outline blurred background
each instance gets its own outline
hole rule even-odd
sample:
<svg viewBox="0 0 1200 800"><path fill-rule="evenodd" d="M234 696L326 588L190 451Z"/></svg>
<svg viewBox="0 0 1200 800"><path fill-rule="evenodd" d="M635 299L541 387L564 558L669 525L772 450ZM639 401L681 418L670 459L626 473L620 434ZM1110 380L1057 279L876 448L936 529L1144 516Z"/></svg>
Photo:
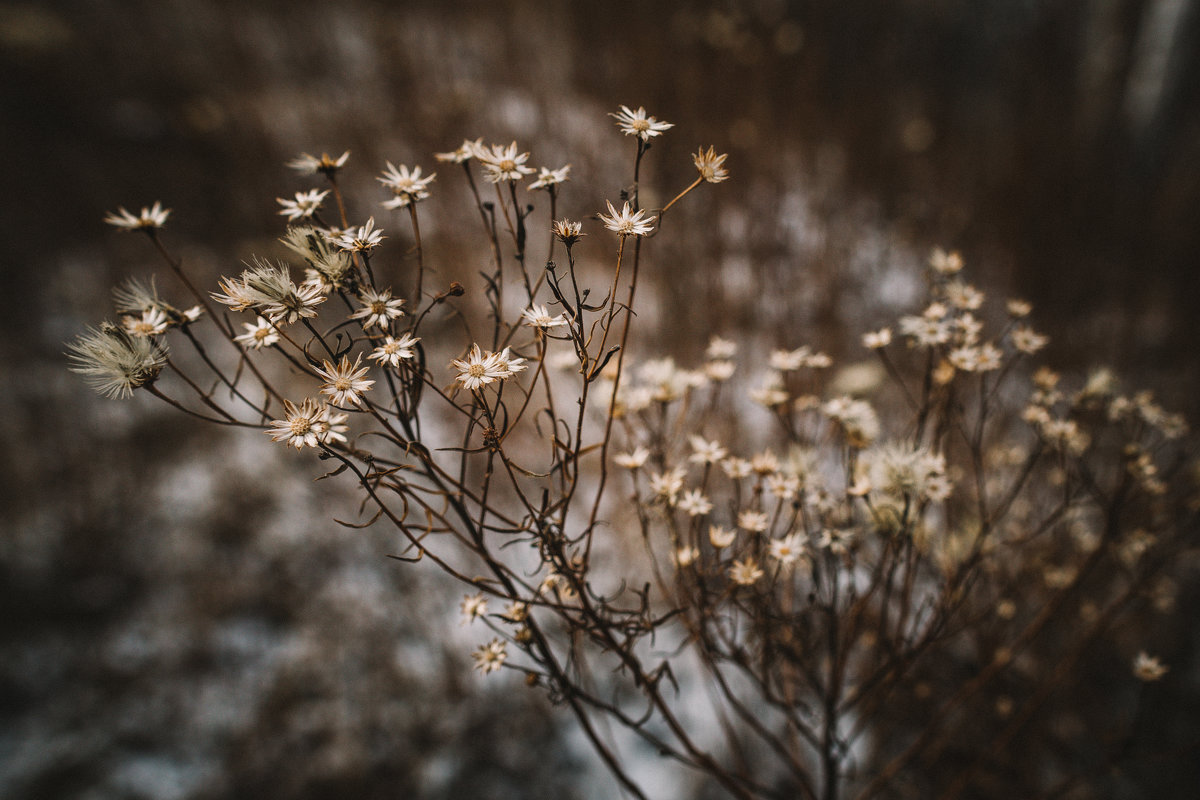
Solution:
<svg viewBox="0 0 1200 800"><path fill-rule="evenodd" d="M353 220L398 227L374 178L389 160L440 172L422 219L427 252L442 279L470 283L487 258L484 242L459 235L472 214L461 175L431 157L475 137L532 150L532 165L573 166L559 214L585 220L628 183L633 149L605 114L626 103L677 125L652 148L643 175L643 204L663 203L695 176L689 153L709 143L728 153L732 180L688 197L652 244L637 332L643 352L698 356L711 330L761 347L813 344L836 356L856 357L858 334L917 304L920 269L933 245L962 250L971 278L989 292L1032 300L1035 324L1053 337L1045 360L1069 371L1110 363L1133 385L1154 388L1166 407L1200 419L1200 325L1200 3L1190 0L799 2L367 2L191 0L68 0L0 4L0 141L6 154L1 358L5 367L0 582L0 796L19 798L611 797L614 790L569 725L538 696L475 678L466 655L477 642L455 619L459 593L429 571L386 560L397 544L386 531L350 531L328 521L347 505L347 486L314 480L320 467L260 440L195 426L140 396L124 403L99 398L65 369L64 342L112 313L107 291L118 280L158 272L165 297L187 304L142 237L116 235L101 222L106 211L160 201L174 210L164 238L209 284L254 254L276 255L282 224L275 199L316 185L282 166L300 152L353 152L344 178ZM656 796L694 797L701 790L683 781ZM1177 630L1162 641L1179 658L1188 636ZM612 257L598 235L584 242L597 259Z"/></svg>

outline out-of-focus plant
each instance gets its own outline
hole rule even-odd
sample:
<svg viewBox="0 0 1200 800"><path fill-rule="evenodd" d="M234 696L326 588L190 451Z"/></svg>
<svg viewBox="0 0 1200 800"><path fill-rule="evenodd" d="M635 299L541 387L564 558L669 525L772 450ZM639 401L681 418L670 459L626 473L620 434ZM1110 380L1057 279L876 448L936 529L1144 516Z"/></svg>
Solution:
<svg viewBox="0 0 1200 800"><path fill-rule="evenodd" d="M223 425L259 428L280 444L313 454L360 485L363 501L351 526L390 524L402 538L401 561L429 561L468 587L461 613L491 630L473 655L480 673L512 672L567 707L625 792L647 797L611 733L614 722L666 757L706 775L733 797L888 797L919 784L925 796L958 797L1013 770L1016 737L1054 752L1072 738L1043 709L1068 684L1085 651L1170 593L1164 570L1196 535L1184 423L1144 394L1122 395L1112 374L1100 371L1075 390L1047 367L1031 368L1047 340L1028 324L1029 304L1014 300L994 315L955 253L933 253L925 308L861 339L874 360L834 369L832 358L807 346L769 353L765 375L756 377L734 342L713 336L703 364L687 370L668 357L635 364L627 354L643 257L675 204L701 184L726 180L725 157L710 147L692 155L699 176L659 209L646 209L638 200L643 159L671 124L623 106L614 119L635 145L632 180L596 219L596 231L556 215L570 167L534 171L520 147L469 141L436 159L459 166L492 256L472 305L461 281L436 282L422 245L419 212L437 175L389 163L380 179L407 231L390 239L372 218L353 225L338 180L349 156L301 156L289 165L325 184L278 201L290 225L282 240L302 268L258 258L212 293L199 290L159 235L170 213L159 205L110 215L110 224L145 234L197 305L177 309L150 284L131 282L114 291L118 316L70 345L73 366L106 395L124 398L140 388L186 413ZM578 240L601 229L614 237L611 277L594 286L576 260ZM1025 769L1031 792L1067 791L1079 777ZM1169 666L1138 650L1129 680L1158 681ZM545 192L548 215L538 215L528 190ZM186 362L171 355L169 336L189 350ZM770 446L737 447L747 430Z"/></svg>

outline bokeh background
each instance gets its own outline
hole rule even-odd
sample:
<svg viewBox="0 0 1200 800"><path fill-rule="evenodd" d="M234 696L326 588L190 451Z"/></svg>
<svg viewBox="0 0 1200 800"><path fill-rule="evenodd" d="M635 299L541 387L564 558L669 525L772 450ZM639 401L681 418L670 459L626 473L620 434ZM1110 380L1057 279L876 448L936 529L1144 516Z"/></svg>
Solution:
<svg viewBox="0 0 1200 800"><path fill-rule="evenodd" d="M695 357L714 330L758 346L813 344L838 357L855 355L857 335L916 303L920 267L934 244L962 250L972 278L988 291L1032 300L1038 327L1053 336L1046 360L1070 371L1107 363L1193 420L1200 418L1200 325L1200 4L1194 0L723 2L437 2L166 0L0 1L0 149L5 155L2 357L0 569L0 796L19 798L611 797L613 789L570 726L538 696L476 679L465 656L476 642L455 618L458 593L430 572L386 560L395 543L387 531L350 531L327 521L345 507L347 486L312 482L320 468L251 436L226 435L188 422L140 397L125 403L98 398L66 370L63 342L110 313L109 286L159 269L142 237L118 236L101 223L106 211L161 201L173 210L166 239L200 275L231 274L253 253L272 255L282 228L274 199L311 186L282 165L301 151L353 151L345 186L357 215L391 227L375 180L385 160L435 169L432 155L469 138L521 143L537 165L574 167L559 210L584 220L629 181L630 147L605 115L623 102L677 124L648 156L642 199L651 206L692 180L691 151L710 144L727 153L733 179L688 199L654 243L637 331L643 352ZM471 280L487 253L474 239L462 177L443 165L422 225L441 278ZM1155 634L1172 664L1195 662L1187 625ZM700 788L681 780L658 796L699 797ZM184 301L164 273L159 289Z"/></svg>

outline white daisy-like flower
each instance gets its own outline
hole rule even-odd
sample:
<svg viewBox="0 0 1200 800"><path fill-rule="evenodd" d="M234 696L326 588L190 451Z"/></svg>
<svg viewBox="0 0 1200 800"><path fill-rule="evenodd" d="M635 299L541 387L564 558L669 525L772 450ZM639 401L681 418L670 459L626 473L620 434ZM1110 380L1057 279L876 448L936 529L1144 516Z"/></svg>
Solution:
<svg viewBox="0 0 1200 800"><path fill-rule="evenodd" d="M361 366L361 356L357 357L352 365L345 354L336 366L328 361L324 361L324 367L315 371L325 382L321 389L322 393L330 397L335 406L360 405L362 401L362 394L369 390L375 381L365 377L369 372L370 366Z"/></svg>
<svg viewBox="0 0 1200 800"><path fill-rule="evenodd" d="M758 562L753 558L747 558L742 560L735 560L728 571L731 580L738 585L747 586L752 585L762 578L764 574L762 569L758 567Z"/></svg>
<svg viewBox="0 0 1200 800"><path fill-rule="evenodd" d="M364 288L358 297L363 306L351 314L349 318L363 320L362 324L364 329L375 326L386 328L392 320L404 315L401 307L405 301L400 298L393 298L390 289L378 291L370 288Z"/></svg>
<svg viewBox="0 0 1200 800"><path fill-rule="evenodd" d="M763 532L767 530L769 526L769 517L765 512L747 509L741 512L738 516L737 525L741 528L750 532Z"/></svg>
<svg viewBox="0 0 1200 800"><path fill-rule="evenodd" d="M749 460L736 457L730 457L721 462L722 469L729 478L736 480L748 477L753 474L753 468Z"/></svg>
<svg viewBox="0 0 1200 800"><path fill-rule="evenodd" d="M737 354L737 343L714 335L710 339L709 343L706 349L705 357L710 360L724 360L731 359Z"/></svg>
<svg viewBox="0 0 1200 800"><path fill-rule="evenodd" d="M123 231L135 231L139 230L150 231L159 229L163 227L172 210L162 208L161 203L156 201L151 207L143 207L139 215L133 215L123 207L119 207L117 212L107 214L104 221L108 224L112 225Z"/></svg>
<svg viewBox="0 0 1200 800"><path fill-rule="evenodd" d="M669 505L674 505L679 491L682 489L685 472L679 469L674 469L661 473L655 473L650 476L650 490L658 497L665 499Z"/></svg>
<svg viewBox="0 0 1200 800"><path fill-rule="evenodd" d="M642 141L646 141L673 127L673 123L657 121L654 116L647 116L646 110L640 106L635 112L623 104L619 111L608 114L617 120L617 125L625 135L631 135L639 137Z"/></svg>
<svg viewBox="0 0 1200 800"><path fill-rule="evenodd" d="M534 304L523 312L522 317L526 324L532 327L544 330L555 327L563 326L568 323L563 313L551 317L547 306Z"/></svg>
<svg viewBox="0 0 1200 800"><path fill-rule="evenodd" d="M707 151L700 149L693 155L694 163L702 178L708 183L718 183L728 179L728 172L723 166L728 154L716 154L714 148L710 146Z"/></svg>
<svg viewBox="0 0 1200 800"><path fill-rule="evenodd" d="M526 188L530 190L547 189L565 182L569 180L570 165L566 165L556 170L552 170L543 166L539 171L537 179Z"/></svg>
<svg viewBox="0 0 1200 800"><path fill-rule="evenodd" d="M434 154L435 159L440 162L447 163L463 163L475 157L483 147L481 138L473 141L464 139L462 145L454 151L438 153Z"/></svg>
<svg viewBox="0 0 1200 800"><path fill-rule="evenodd" d="M804 366L811 350L805 346L793 350L774 350L769 357L769 365L771 369L781 372L795 371Z"/></svg>
<svg viewBox="0 0 1200 800"><path fill-rule="evenodd" d="M308 447L317 447L326 435L328 423L325 405L318 405L312 398L306 398L299 407L289 401L284 401L285 418L281 420L273 420L265 433L275 441L294 447L298 450Z"/></svg>
<svg viewBox="0 0 1200 800"><path fill-rule="evenodd" d="M891 329L886 327L874 332L868 332L862 336L862 343L865 348L872 349L880 349L886 347L891 343L892 337Z"/></svg>
<svg viewBox="0 0 1200 800"><path fill-rule="evenodd" d="M329 190L313 190L306 192L296 192L294 201L281 198L275 198L282 208L279 214L287 217L289 221L311 217L319 208L325 197L329 194Z"/></svg>
<svg viewBox="0 0 1200 800"><path fill-rule="evenodd" d="M959 280L954 280L945 286L946 297L952 305L961 310L977 310L982 306L984 299L984 294L976 288Z"/></svg>
<svg viewBox="0 0 1200 800"><path fill-rule="evenodd" d="M482 645L471 654L475 661L475 668L479 670L481 674L486 675L499 670L507 658L506 642L495 638L486 644Z"/></svg>
<svg viewBox="0 0 1200 800"><path fill-rule="evenodd" d="M259 350L277 343L280 337L275 327L266 319L260 316L255 323L242 323L247 332L235 337L235 341L247 349Z"/></svg>
<svg viewBox="0 0 1200 800"><path fill-rule="evenodd" d="M817 543L822 548L828 549L835 554L839 555L843 555L847 553L852 536L850 532L832 528L823 529Z"/></svg>
<svg viewBox="0 0 1200 800"><path fill-rule="evenodd" d="M710 380L716 382L721 382L729 380L736 370L736 363L730 360L706 361L703 370L703 374Z"/></svg>
<svg viewBox="0 0 1200 800"><path fill-rule="evenodd" d="M650 454L648 449L639 446L631 452L618 453L614 457L614 462L619 466L629 469L634 470L638 469L644 465Z"/></svg>
<svg viewBox="0 0 1200 800"><path fill-rule="evenodd" d="M477 594L464 596L460 604L460 609L464 619L462 624L468 624L481 617L487 613L487 600L481 592Z"/></svg>
<svg viewBox="0 0 1200 800"><path fill-rule="evenodd" d="M491 183L499 183L505 181L519 181L535 171L531 168L524 165L530 156L529 152L519 153L515 140L509 146L493 145L489 148L479 148L475 154L483 168L485 180Z"/></svg>
<svg viewBox="0 0 1200 800"><path fill-rule="evenodd" d="M381 229L374 229L374 222L373 217L368 219L366 224L357 228L351 228L339 234L335 240L336 244L342 249L349 252L368 252L381 244L385 237Z"/></svg>
<svg viewBox="0 0 1200 800"><path fill-rule="evenodd" d="M326 443L331 441L346 442L347 440L344 434L348 429L347 423L350 414L338 411L323 403L321 407L321 424L318 433L319 442Z"/></svg>
<svg viewBox="0 0 1200 800"><path fill-rule="evenodd" d="M674 554L675 563L680 567L685 567L689 566L699 558L699 549L689 546L678 547Z"/></svg>
<svg viewBox="0 0 1200 800"><path fill-rule="evenodd" d="M722 549L731 545L734 541L736 537L736 529L728 529L721 526L714 525L709 527L709 541L715 549Z"/></svg>
<svg viewBox="0 0 1200 800"><path fill-rule="evenodd" d="M122 324L125 330L135 336L145 337L162 334L168 329L170 322L165 312L159 308L152 308L142 312L141 316L126 315L122 320Z"/></svg>
<svg viewBox="0 0 1200 800"><path fill-rule="evenodd" d="M963 260L961 256L957 251L948 253L940 248L935 248L932 253L929 260L929 264L934 271L944 275L948 275L955 274L961 271L963 267Z"/></svg>
<svg viewBox="0 0 1200 800"><path fill-rule="evenodd" d="M702 516L711 512L713 506L711 501L706 497L700 489L685 491L677 503L677 507L686 513L690 516Z"/></svg>
<svg viewBox="0 0 1200 800"><path fill-rule="evenodd" d="M1133 664L1133 673L1140 681L1151 682L1161 679L1170 669L1157 658L1142 651L1136 654Z"/></svg>
<svg viewBox="0 0 1200 800"><path fill-rule="evenodd" d="M465 359L456 359L452 361L451 366L459 371L457 379L466 389L473 390L498 380L504 379L510 374L507 366L499 361L496 354L490 353L484 354L477 344L473 344Z"/></svg>
<svg viewBox="0 0 1200 800"><path fill-rule="evenodd" d="M514 355L509 347L505 347L503 351L495 355L496 360L498 364L504 371L503 378L507 378L518 373L526 370L528 365L525 358Z"/></svg>
<svg viewBox="0 0 1200 800"><path fill-rule="evenodd" d="M303 318L316 316L316 306L328 299L318 288L310 284L297 285L291 280L288 268L283 262L275 265L256 259L252 268L243 272L240 282L222 277L220 288L225 291L225 295L213 294L214 299L231 306L236 310L255 307L274 324L291 323Z"/></svg>
<svg viewBox="0 0 1200 800"><path fill-rule="evenodd" d="M412 337L407 331L398 339L388 335L382 344L378 345L368 357L368 359L377 360L381 366L386 364L394 368L399 366L400 361L415 358L415 345L420 341L420 337Z"/></svg>
<svg viewBox="0 0 1200 800"><path fill-rule="evenodd" d="M392 190L395 196L382 204L386 208L392 209L405 207L411 204L429 198L428 185L436 179L436 172L422 178L421 167L416 165L411 171L405 164L397 168L389 161L386 169L382 176L377 178L384 186Z"/></svg>
<svg viewBox="0 0 1200 800"><path fill-rule="evenodd" d="M1022 318L1028 316L1032 311L1032 305L1027 301L1020 299L1009 299L1006 303L1006 309L1008 314L1015 318Z"/></svg>
<svg viewBox="0 0 1200 800"><path fill-rule="evenodd" d="M285 165L303 174L314 174L319 173L331 175L337 172L348 160L350 153L347 151L335 158L323 152L319 158L305 152Z"/></svg>
<svg viewBox="0 0 1200 800"><path fill-rule="evenodd" d="M131 396L134 389L146 385L155 379L167 362L167 351L152 338L134 335L110 323L105 323L98 329L90 329L88 333L79 336L68 347L71 364L70 370L85 376L85 380L100 393L108 397L122 398Z"/></svg>
<svg viewBox="0 0 1200 800"><path fill-rule="evenodd" d="M728 451L716 441L709 441L698 435L691 435L688 440L693 452L688 461L703 464L716 464L726 457Z"/></svg>
<svg viewBox="0 0 1200 800"><path fill-rule="evenodd" d="M1024 325L1018 325L1009 334L1014 347L1020 352L1028 354L1035 354L1046 346L1049 341L1049 337L1038 333L1028 326Z"/></svg>
<svg viewBox="0 0 1200 800"><path fill-rule="evenodd" d="M780 539L774 539L769 543L769 555L785 566L791 566L806 553L799 533L793 533Z"/></svg>
<svg viewBox="0 0 1200 800"><path fill-rule="evenodd" d="M634 235L643 236L652 232L656 217L652 216L646 218L644 210L634 211L629 203L625 202L619 213L611 203L607 201L608 215L600 214L599 218L606 228L617 233L622 236Z"/></svg>

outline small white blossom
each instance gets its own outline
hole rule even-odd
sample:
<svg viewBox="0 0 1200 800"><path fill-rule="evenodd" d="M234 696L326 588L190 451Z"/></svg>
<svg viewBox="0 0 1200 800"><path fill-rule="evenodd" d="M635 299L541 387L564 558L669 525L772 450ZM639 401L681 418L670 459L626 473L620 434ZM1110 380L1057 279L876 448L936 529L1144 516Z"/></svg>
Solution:
<svg viewBox="0 0 1200 800"><path fill-rule="evenodd" d="M673 123L661 122L646 113L644 107L639 107L635 112L623 104L618 112L608 114L615 118L618 126L625 135L631 135L639 137L642 141L646 141L673 127Z"/></svg>
<svg viewBox="0 0 1200 800"><path fill-rule="evenodd" d="M132 231L141 230L150 231L162 228L172 210L162 208L161 203L156 201L151 207L143 207L139 215L135 216L122 207L118 208L117 212L106 215L105 222L116 227L122 231Z"/></svg>
<svg viewBox="0 0 1200 800"><path fill-rule="evenodd" d="M319 208L325 197L329 194L329 190L322 191L313 189L307 192L296 192L294 201L276 197L277 202L283 207L279 214L287 217L289 221L312 217Z"/></svg>
<svg viewBox="0 0 1200 800"><path fill-rule="evenodd" d="M641 236L648 234L653 230L654 216L646 218L644 210L634 211L629 203L625 202L619 213L611 203L607 201L608 214L600 214L599 218L606 228L617 233L622 236L634 235Z"/></svg>
<svg viewBox="0 0 1200 800"><path fill-rule="evenodd" d="M235 337L235 341L248 349L259 350L277 343L280 337L274 326L266 318L258 317L255 323L242 323L247 332Z"/></svg>
<svg viewBox="0 0 1200 800"><path fill-rule="evenodd" d="M643 466L649 456L649 450L640 446L631 452L620 453L614 456L614 462L619 466L629 469L634 470Z"/></svg>
<svg viewBox="0 0 1200 800"><path fill-rule="evenodd" d="M321 391L330 397L335 406L361 405L363 395L376 381L364 377L369 373L370 366L360 366L362 356L358 356L353 364L349 363L348 356L344 355L336 366L328 361L324 361L324 368L316 370L317 375L325 381Z"/></svg>
<svg viewBox="0 0 1200 800"><path fill-rule="evenodd" d="M527 175L532 174L534 170L524 165L530 156L528 152L518 154L517 142L513 141L509 146L493 145L489 148L480 147L475 154L484 170L484 179L491 183L499 183L503 181L520 181Z"/></svg>
<svg viewBox="0 0 1200 800"><path fill-rule="evenodd" d="M716 154L714 148L710 146L707 151L700 149L693 155L693 161L702 179L710 183L718 183L728 179L728 172L723 166L728 154Z"/></svg>
<svg viewBox="0 0 1200 800"><path fill-rule="evenodd" d="M507 657L506 642L495 638L480 647L471 654L476 662L475 666L484 676L500 669Z"/></svg>
<svg viewBox="0 0 1200 800"><path fill-rule="evenodd" d="M296 170L302 174L315 174L319 172L328 175L335 173L347 163L350 153L347 151L334 159L326 153L322 153L320 157L315 157L307 153L303 153L291 161L287 162L286 166Z"/></svg>
<svg viewBox="0 0 1200 800"><path fill-rule="evenodd" d="M742 560L735 560L729 570L729 575L731 580L738 585L747 586L752 585L762 578L764 574L758 565L757 561L753 558L747 558Z"/></svg>
<svg viewBox="0 0 1200 800"><path fill-rule="evenodd" d="M677 507L686 513L690 516L702 516L711 512L713 506L711 501L703 494L701 490L697 489L684 492L682 497L678 500Z"/></svg>
<svg viewBox="0 0 1200 800"><path fill-rule="evenodd" d="M412 337L407 331L398 339L388 335L382 344L378 345L367 358L378 361L381 366L386 364L394 368L398 367L401 360L408 360L415 357L415 345L420 341L420 337Z"/></svg>
<svg viewBox="0 0 1200 800"><path fill-rule="evenodd" d="M401 307L405 301L399 298L393 298L390 289L378 291L370 288L364 288L358 297L363 306L351 314L349 318L363 320L362 324L364 329L376 326L385 329L392 320L404 315Z"/></svg>
<svg viewBox="0 0 1200 800"><path fill-rule="evenodd" d="M570 165L566 165L556 170L551 170L545 167L540 169L537 179L526 188L529 190L548 189L569 180Z"/></svg>

